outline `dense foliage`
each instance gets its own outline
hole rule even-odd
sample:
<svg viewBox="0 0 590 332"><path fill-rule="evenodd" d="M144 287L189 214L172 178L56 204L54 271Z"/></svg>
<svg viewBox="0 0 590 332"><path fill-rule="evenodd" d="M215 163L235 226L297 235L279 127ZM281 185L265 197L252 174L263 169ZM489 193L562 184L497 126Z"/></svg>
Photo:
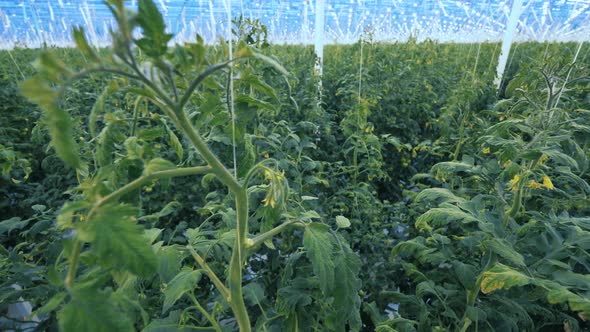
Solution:
<svg viewBox="0 0 590 332"><path fill-rule="evenodd" d="M96 50L88 45L83 29L74 29L77 49L10 50L0 53L1 114L0 137L0 326L5 329L82 331L254 330L267 331L587 331L590 317L590 184L590 45L525 43L514 47L502 88L497 92L493 83L500 44L443 44L431 41L388 44L373 41L370 31L355 45L327 46L320 87L313 47L269 45L266 27L252 19L236 18L233 40L206 46L200 38L184 46L169 46L163 20L151 0L140 1L137 13L124 8L122 0L107 1L118 23L111 48ZM33 312L25 317L13 313L31 303Z"/></svg>

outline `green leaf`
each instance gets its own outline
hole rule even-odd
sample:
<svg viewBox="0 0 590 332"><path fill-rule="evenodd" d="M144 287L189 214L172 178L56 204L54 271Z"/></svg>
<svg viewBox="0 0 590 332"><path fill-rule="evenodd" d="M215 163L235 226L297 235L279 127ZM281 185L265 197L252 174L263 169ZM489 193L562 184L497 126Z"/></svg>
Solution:
<svg viewBox="0 0 590 332"><path fill-rule="evenodd" d="M151 160L150 161L144 170L144 175L149 175L155 172L167 170L171 170L176 168L176 165L175 165L171 162L162 158L155 158Z"/></svg>
<svg viewBox="0 0 590 332"><path fill-rule="evenodd" d="M434 202L438 204L447 203L445 202L452 203L461 203L465 202L465 199L454 195L450 190L443 188L430 188L422 191L416 196L415 201L417 203L422 203L423 201L427 201Z"/></svg>
<svg viewBox="0 0 590 332"><path fill-rule="evenodd" d="M260 284L255 282L252 282L243 287L243 292L245 301L251 306L259 305L265 296L265 289Z"/></svg>
<svg viewBox="0 0 590 332"><path fill-rule="evenodd" d="M355 253L349 252L337 254L335 261L335 275L336 275L333 294L334 299L333 306L335 312L331 319L337 331L345 331L348 322L348 331L360 331L362 324L360 314L360 310L361 300L359 294L362 285L361 281L358 277L361 267L361 260Z"/></svg>
<svg viewBox="0 0 590 332"><path fill-rule="evenodd" d="M316 223L310 223L305 229L303 242L304 246L307 251L307 255L312 263L314 272L319 278L321 290L326 294L328 294L334 283L334 270L335 266L332 253L333 249L332 236L327 225Z"/></svg>
<svg viewBox="0 0 590 332"><path fill-rule="evenodd" d="M422 230L429 232L433 229L431 225L433 225L438 227L443 226L449 223L458 221L463 223L478 222L479 220L472 215L462 210L457 207L443 207L439 208L435 208L431 209L425 213L418 217L415 225L417 229Z"/></svg>
<svg viewBox="0 0 590 332"><path fill-rule="evenodd" d="M77 225L78 235L81 240L92 244L91 248L97 255L101 264L118 269L125 269L135 274L146 277L151 275L157 269L157 259L144 235L144 228L135 223L135 216L138 210L132 206L120 204L122 205L107 205L100 208L92 219L86 222Z"/></svg>
<svg viewBox="0 0 590 332"><path fill-rule="evenodd" d="M0 235L4 235L6 232L6 235L10 235L10 233L14 230L21 229L25 227L29 222L29 220L23 220L19 217L12 217L12 218L5 220L1 221L0 224Z"/></svg>
<svg viewBox="0 0 590 332"><path fill-rule="evenodd" d="M59 325L61 331L109 332L130 331L135 330L132 322L125 314L113 299L110 291L100 291L90 288L89 289L75 290L72 293L72 301L67 304L59 311L57 316Z"/></svg>
<svg viewBox="0 0 590 332"><path fill-rule="evenodd" d="M290 75L288 71L281 65L280 65L278 61L270 57L260 53L253 50L252 51L252 56L260 60L269 65L279 72L280 73L285 76L289 76Z"/></svg>
<svg viewBox="0 0 590 332"><path fill-rule="evenodd" d="M61 208L57 217L57 225L62 229L71 228L73 225L73 220L74 213L83 209L89 208L91 205L91 203L84 201L77 201L75 202L69 202L65 203L63 207Z"/></svg>
<svg viewBox="0 0 590 332"><path fill-rule="evenodd" d="M55 310L66 298L68 294L68 293L64 292L60 292L60 293L55 294L51 299L40 308L34 312L37 315L45 315Z"/></svg>
<svg viewBox="0 0 590 332"><path fill-rule="evenodd" d="M181 266L182 256L176 248L172 246L167 246L160 248L157 257L158 257L158 272L160 279L163 283L168 283L177 275L180 270Z"/></svg>
<svg viewBox="0 0 590 332"><path fill-rule="evenodd" d="M351 223L349 219L343 216L339 215L340 216L336 216L336 222L338 227L341 228L347 228L351 226Z"/></svg>
<svg viewBox="0 0 590 332"><path fill-rule="evenodd" d="M174 304L179 299L187 292L195 288L200 280L202 275L199 270L194 270L187 268L175 276L170 282L164 292L165 299L163 304L162 313L167 312Z"/></svg>
<svg viewBox="0 0 590 332"><path fill-rule="evenodd" d="M168 43L173 35L165 33L165 28L166 28L163 17L155 4L152 0L140 0L137 20L138 24L143 30L144 38L135 41L137 46L145 52L149 57L158 57L166 53Z"/></svg>
<svg viewBox="0 0 590 332"><path fill-rule="evenodd" d="M98 56L89 44L86 38L85 33L83 27L73 27L73 38L75 42L77 49L81 51L83 55L87 58L92 62L96 63L100 63L100 60Z"/></svg>
<svg viewBox="0 0 590 332"><path fill-rule="evenodd" d="M182 145L180 141L176 135L172 130L168 130L168 142L175 152L179 159L179 161L182 161L183 157L183 149Z"/></svg>
<svg viewBox="0 0 590 332"><path fill-rule="evenodd" d="M98 116L105 113L105 107L107 99L118 89L118 83L115 81L111 81L104 89L97 99L92 108L89 116L88 123L90 133L92 137L96 137L96 123L98 119Z"/></svg>
<svg viewBox="0 0 590 332"><path fill-rule="evenodd" d="M503 258L514 264L522 267L526 265L524 261L524 257L513 249L512 245L505 240L496 238L494 239L488 240L484 242L484 245L493 252L497 254Z"/></svg>
<svg viewBox="0 0 590 332"><path fill-rule="evenodd" d="M295 312L301 308L310 305L312 302L312 298L308 293L307 289L312 287L313 283L309 279L301 278L297 278L292 281L292 285L280 288L278 291L277 308L278 312L289 313Z"/></svg>
<svg viewBox="0 0 590 332"><path fill-rule="evenodd" d="M477 278L477 269L475 266L458 261L453 261L452 263L454 267L455 274L459 281L465 289L471 289L474 287L475 281Z"/></svg>
<svg viewBox="0 0 590 332"><path fill-rule="evenodd" d="M531 278L507 266L497 262L493 267L484 273L480 286L481 286L481 291L486 294L499 289L508 289L514 286L523 286L531 283Z"/></svg>
<svg viewBox="0 0 590 332"><path fill-rule="evenodd" d="M51 140L53 146L58 156L69 166L75 168L79 168L81 163L79 155L79 148L73 137L73 132L71 119L67 112L62 109L57 107L57 93L44 81L40 77L35 77L24 81L20 87L22 94L30 100L44 109L46 122L50 132Z"/></svg>

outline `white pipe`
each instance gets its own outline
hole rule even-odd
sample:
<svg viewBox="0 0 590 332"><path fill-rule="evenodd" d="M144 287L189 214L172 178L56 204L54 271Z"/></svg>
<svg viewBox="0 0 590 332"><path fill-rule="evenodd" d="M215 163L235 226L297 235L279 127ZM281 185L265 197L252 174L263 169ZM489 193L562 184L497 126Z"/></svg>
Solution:
<svg viewBox="0 0 590 332"><path fill-rule="evenodd" d="M317 69L321 78L323 71L322 69L323 65L323 54L324 42L325 20L325 0L316 0L315 21L315 52L318 58ZM321 86L321 79L320 84Z"/></svg>
<svg viewBox="0 0 590 332"><path fill-rule="evenodd" d="M511 12L509 17L509 21L507 27L505 31L504 36L502 43L502 48L498 63L496 78L494 82L498 90L501 84L507 61L510 51L511 47L516 31L518 20L522 12L522 8L523 0L515 0L513 4Z"/></svg>

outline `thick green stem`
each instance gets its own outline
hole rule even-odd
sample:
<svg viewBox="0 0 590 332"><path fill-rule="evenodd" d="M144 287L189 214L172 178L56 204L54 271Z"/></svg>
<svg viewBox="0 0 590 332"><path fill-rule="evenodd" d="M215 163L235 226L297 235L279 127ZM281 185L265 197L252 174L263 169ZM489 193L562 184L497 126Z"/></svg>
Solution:
<svg viewBox="0 0 590 332"><path fill-rule="evenodd" d="M245 243L248 226L248 215L249 211L248 202L248 197L246 189L240 185L234 177L212 152L198 133L194 129L185 113L182 109L175 109L174 112L177 117L180 128L189 139L197 151L208 164L211 168L211 171L235 196L237 219L237 234L234 248L232 254L229 270L229 289L230 295L228 300L239 326L241 332L251 332L250 321L243 298L242 283L242 266L245 260Z"/></svg>
<svg viewBox="0 0 590 332"><path fill-rule="evenodd" d="M190 122L183 110L176 109L175 112L179 122L180 128L189 139L195 148L211 168L212 173L214 173L222 183L228 187L231 192L235 194L243 189L238 182L207 146L205 142L190 123Z"/></svg>
<svg viewBox="0 0 590 332"><path fill-rule="evenodd" d="M241 332L251 332L251 327L249 318L243 298L242 285L242 265L245 260L245 246L248 222L248 198L246 189L241 189L235 193L236 198L237 224L237 234L234 248L231 259L229 270L230 305L236 317Z"/></svg>

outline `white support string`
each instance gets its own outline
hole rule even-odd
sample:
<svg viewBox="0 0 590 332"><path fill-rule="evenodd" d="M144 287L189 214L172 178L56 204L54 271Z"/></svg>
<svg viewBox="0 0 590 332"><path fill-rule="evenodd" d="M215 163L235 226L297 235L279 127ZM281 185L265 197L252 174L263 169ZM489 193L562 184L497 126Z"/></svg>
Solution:
<svg viewBox="0 0 590 332"><path fill-rule="evenodd" d="M578 47L578 48L572 62L572 66L569 70L567 75L565 79L561 90L560 91L555 103L552 107L556 108L560 100L562 94L565 89L565 88L570 76L573 69L573 65L577 60L579 54L581 50L583 44L584 43L580 41Z"/></svg>
<svg viewBox="0 0 590 332"><path fill-rule="evenodd" d="M233 65L231 62L229 65L229 93L227 97L230 110L232 125L232 140L233 164L234 176L238 177L237 176L237 169L236 136L236 122L234 102L234 84ZM231 4L231 0L225 0L226 7L228 15L228 29L227 31L228 37L229 62L233 59L232 31L232 19Z"/></svg>

